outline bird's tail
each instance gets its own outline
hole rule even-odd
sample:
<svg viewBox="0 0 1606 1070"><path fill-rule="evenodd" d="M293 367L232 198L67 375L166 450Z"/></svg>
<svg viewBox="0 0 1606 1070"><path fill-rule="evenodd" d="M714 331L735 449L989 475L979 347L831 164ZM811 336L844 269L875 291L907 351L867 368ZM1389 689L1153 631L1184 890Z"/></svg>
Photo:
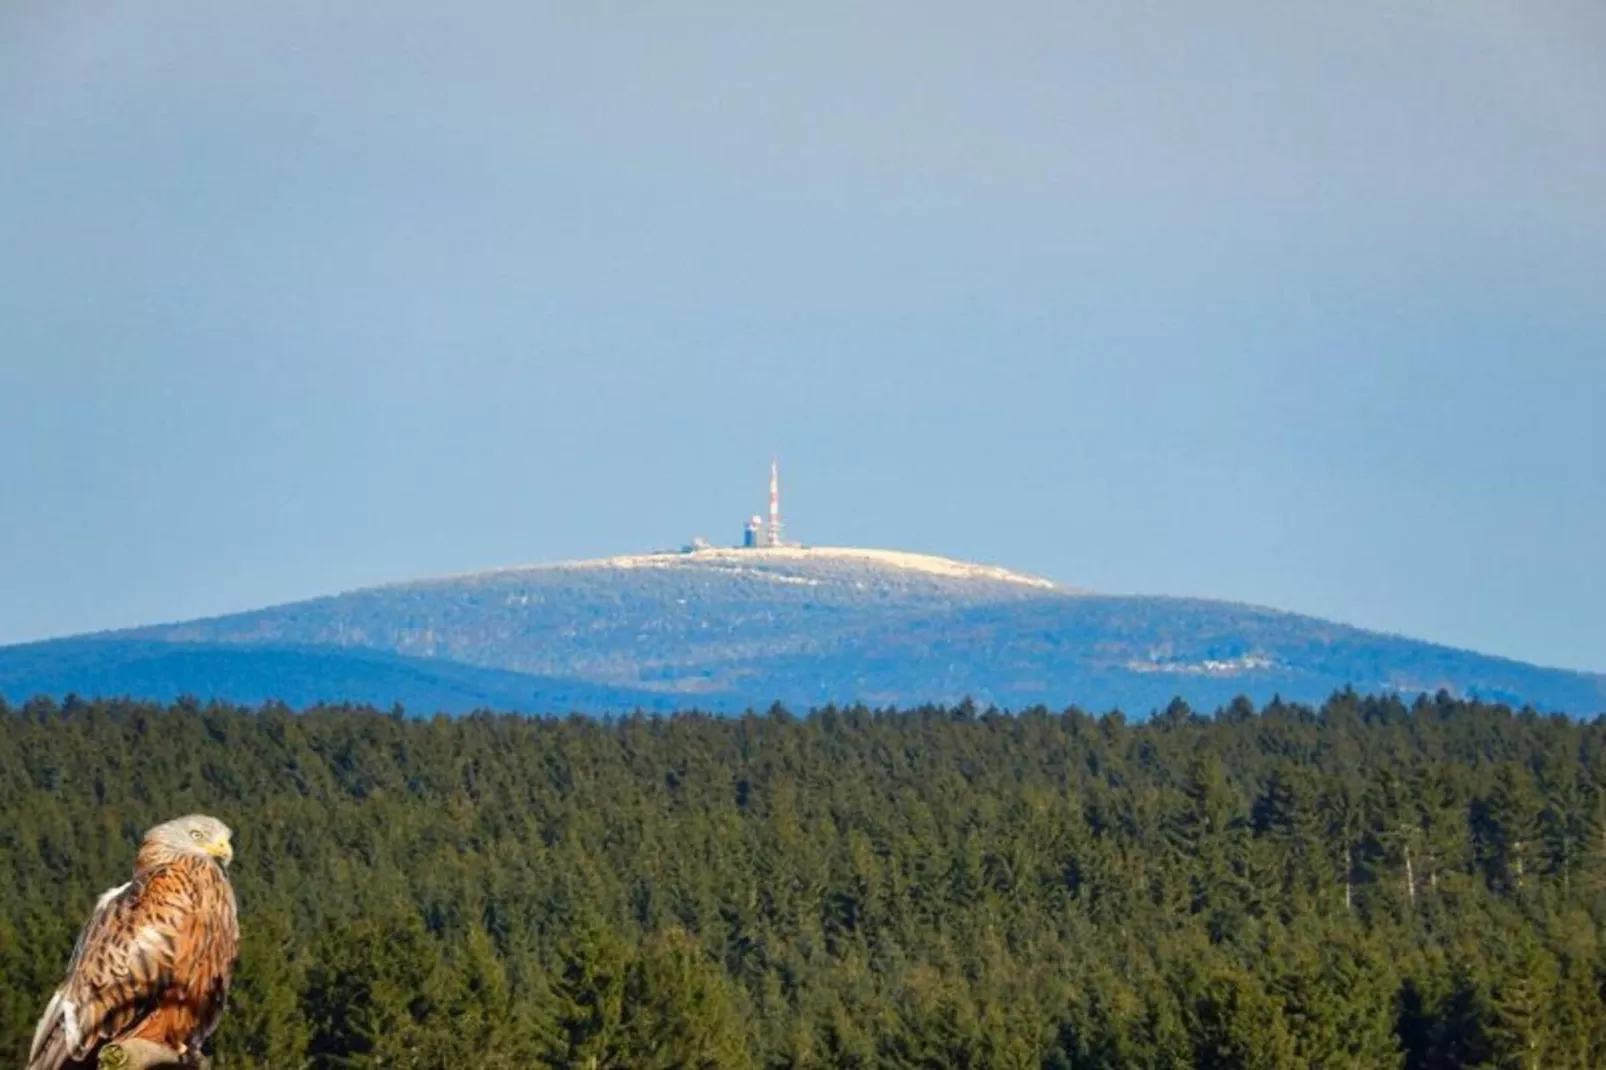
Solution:
<svg viewBox="0 0 1606 1070"><path fill-rule="evenodd" d="M71 1058L69 1028L70 1005L65 1004L62 992L58 990L52 997L36 1029L29 1055L27 1070L59 1070L68 1064Z"/></svg>

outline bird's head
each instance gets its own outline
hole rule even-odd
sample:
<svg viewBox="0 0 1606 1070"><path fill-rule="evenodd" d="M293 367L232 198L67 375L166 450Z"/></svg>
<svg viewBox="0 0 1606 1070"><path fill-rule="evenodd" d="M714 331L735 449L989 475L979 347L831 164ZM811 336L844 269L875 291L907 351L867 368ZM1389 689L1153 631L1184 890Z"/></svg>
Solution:
<svg viewBox="0 0 1606 1070"><path fill-rule="evenodd" d="M156 826L147 832L140 852L141 858L156 862L173 860L187 855L210 857L226 868L233 857L231 829L215 818L197 814L178 818Z"/></svg>

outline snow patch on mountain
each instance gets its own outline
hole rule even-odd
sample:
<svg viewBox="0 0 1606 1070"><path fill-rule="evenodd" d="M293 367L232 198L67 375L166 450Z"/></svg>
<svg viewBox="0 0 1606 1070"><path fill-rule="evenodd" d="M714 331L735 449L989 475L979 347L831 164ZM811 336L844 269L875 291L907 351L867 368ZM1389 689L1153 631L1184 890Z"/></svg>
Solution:
<svg viewBox="0 0 1606 1070"><path fill-rule="evenodd" d="M550 563L518 565L405 581L344 593L348 595L398 589L506 583L523 576L555 579L562 574L643 572L664 575L730 576L784 586L817 587L827 585L866 590L865 579L877 578L877 585L901 574L910 580L941 584L977 584L978 590L1014 588L1020 594L1083 595L1091 592L1044 578L999 567L921 553L854 547L765 546L754 548L700 547ZM508 604L524 604L511 598Z"/></svg>
<svg viewBox="0 0 1606 1070"><path fill-rule="evenodd" d="M1207 658L1196 661L1171 660L1154 657L1130 660L1124 664L1128 670L1139 673L1157 673L1193 675L1226 676L1280 668L1274 659L1258 654L1246 654L1227 658Z"/></svg>
<svg viewBox="0 0 1606 1070"><path fill-rule="evenodd" d="M1008 583L1048 591L1066 590L1051 580L998 567L919 553L850 547L805 547L783 546L748 549L714 548L620 556L546 566L558 569L660 569L701 566L765 575L778 580L807 581L808 577L795 577L768 567L761 570L752 566L807 565L818 563L854 563L872 565L958 580L975 580Z"/></svg>

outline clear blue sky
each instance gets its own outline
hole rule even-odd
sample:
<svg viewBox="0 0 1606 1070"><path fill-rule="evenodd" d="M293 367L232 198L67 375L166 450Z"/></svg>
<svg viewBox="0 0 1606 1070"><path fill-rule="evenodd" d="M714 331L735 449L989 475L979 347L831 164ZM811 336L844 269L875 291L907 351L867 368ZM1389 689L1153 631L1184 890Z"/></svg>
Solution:
<svg viewBox="0 0 1606 1070"><path fill-rule="evenodd" d="M425 574L735 538L762 503L770 454L781 455L791 533L806 541L919 549L1003 564L1104 591L1196 594L1263 603L1545 663L1606 670L1606 10L1597 0L1210 4L657 4L280 0L263 4L13 0L0 6L0 642L219 612Z"/></svg>

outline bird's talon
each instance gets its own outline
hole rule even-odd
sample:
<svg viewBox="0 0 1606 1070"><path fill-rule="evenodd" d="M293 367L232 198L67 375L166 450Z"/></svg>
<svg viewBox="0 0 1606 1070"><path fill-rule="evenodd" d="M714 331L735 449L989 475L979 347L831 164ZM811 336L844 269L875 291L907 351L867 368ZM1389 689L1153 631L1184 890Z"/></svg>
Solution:
<svg viewBox="0 0 1606 1070"><path fill-rule="evenodd" d="M100 1070L124 1070L129 1064L130 1060L127 1051L120 1045L114 1043L105 1045L98 1054L97 1064Z"/></svg>

